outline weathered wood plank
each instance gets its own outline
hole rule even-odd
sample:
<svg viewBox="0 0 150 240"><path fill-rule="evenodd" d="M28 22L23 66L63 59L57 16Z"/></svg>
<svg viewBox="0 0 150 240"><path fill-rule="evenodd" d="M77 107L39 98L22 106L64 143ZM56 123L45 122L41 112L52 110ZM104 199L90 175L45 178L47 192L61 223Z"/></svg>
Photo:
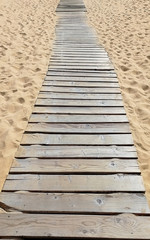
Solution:
<svg viewBox="0 0 150 240"><path fill-rule="evenodd" d="M83 53L81 52L86 53L91 53L102 54L108 56L105 50L104 50L97 48L91 48L93 49L89 48L79 48L81 47L77 48L73 47L72 48L66 47L67 48L61 47L54 47L53 49L53 53L57 52L56 53L62 52L65 53L71 52L69 53L79 53L77 52ZM108 60L110 63L109 57ZM78 28L77 31L78 32L79 32ZM61 31L64 32L64 30ZM70 33L70 30L69 31Z"/></svg>
<svg viewBox="0 0 150 240"><path fill-rule="evenodd" d="M76 237L89 238L87 237L102 239L106 238L127 239L149 239L150 233L150 216L136 216L132 214L123 214L107 216L92 215L88 216L86 215L82 215L48 214L10 214L0 214L0 226L1 224L0 232L0 236L4 236L39 237Z"/></svg>
<svg viewBox="0 0 150 240"><path fill-rule="evenodd" d="M140 170L138 166L137 159L44 159L30 158L26 158L24 159L15 159L12 166L10 170L11 173L73 173L125 173L140 173Z"/></svg>
<svg viewBox="0 0 150 240"><path fill-rule="evenodd" d="M73 49L73 53L75 51L80 52L84 51L83 52L93 51L93 50L101 53L105 53L106 54L105 50L101 49L97 46L94 47L93 45L92 48L89 44L89 46L80 46L74 45L70 46L69 44L65 46L63 45L54 45L53 48L54 51L67 51L72 52ZM107 62L108 61L110 62L109 58L108 58Z"/></svg>
<svg viewBox="0 0 150 240"><path fill-rule="evenodd" d="M89 100L91 101L87 100L73 99L75 100L67 99L53 99L47 98L49 99L38 98L35 104L35 105L42 106L77 106L75 107L82 106L82 107L85 106L100 107L122 107L124 106L122 100Z"/></svg>
<svg viewBox="0 0 150 240"><path fill-rule="evenodd" d="M70 70L70 69L72 70L76 70L74 69L81 70L95 70L95 71L103 69L111 69L111 66L113 65L109 64L103 64L95 65L97 64L92 65L91 63L91 65L87 64L74 64L76 63L72 64L70 64L66 63L68 64L62 63L63 64L59 63L54 63L53 65L52 61L49 65L49 68L47 69L52 70L50 69L67 70L65 69Z"/></svg>
<svg viewBox="0 0 150 240"><path fill-rule="evenodd" d="M94 213L100 214L101 213L106 213L110 214L115 213L134 213L146 215L146 214L150 214L150 208L149 208L145 197L143 193L133 194L135 193L124 193L102 194L90 194L68 193L10 193L4 192L0 194L0 203L6 206L10 211L15 210L23 212L51 213Z"/></svg>
<svg viewBox="0 0 150 240"><path fill-rule="evenodd" d="M66 134L55 134L31 133L32 134L26 133L28 134L24 134L22 140L21 139L21 144L32 144L57 145L99 145L97 146L104 145L125 145L130 146L128 145L133 145L132 135L130 134Z"/></svg>
<svg viewBox="0 0 150 240"><path fill-rule="evenodd" d="M56 114L35 114L33 113L30 118L29 121L30 122L41 122L58 123L127 123L128 121L127 116L125 115L88 115L84 114L86 115L78 114L80 115L60 114L62 115Z"/></svg>
<svg viewBox="0 0 150 240"><path fill-rule="evenodd" d="M86 70L84 71L64 71L66 72L58 70L56 71L50 71L50 69L47 73L47 76L57 76L62 77L60 76L65 76L76 77L74 76L83 77L88 77L86 78L93 77L101 77L105 75L107 77L116 77L116 76L115 72L108 71L102 72L104 71L98 71L94 72L96 71L87 72Z"/></svg>
<svg viewBox="0 0 150 240"><path fill-rule="evenodd" d="M66 68L66 66L56 65L52 65L51 67L51 64L48 68L49 71L58 71L56 70L63 71L78 71L76 72L83 71L87 71L91 72L95 71L96 72L102 70L109 70L113 69L112 65L110 64L106 64L108 65L91 66L85 66L87 65L81 66L68 66L68 64Z"/></svg>
<svg viewBox="0 0 150 240"><path fill-rule="evenodd" d="M109 62L107 58L104 59L94 60L95 59L91 60L93 59L88 60L90 59L81 60L71 59L73 60L67 59L50 59L49 64L51 66L56 65L56 64L68 66L68 65L73 66L83 66L81 65L86 66L84 65L91 67L89 66L94 66L92 67L106 64L108 64L106 63L110 64L110 60Z"/></svg>
<svg viewBox="0 0 150 240"><path fill-rule="evenodd" d="M120 114L125 114L125 109L122 107L47 107L49 106L41 107L37 107L35 106L33 110L33 113L42 113L59 114L57 113L64 114L87 114L91 115L95 114Z"/></svg>
<svg viewBox="0 0 150 240"><path fill-rule="evenodd" d="M105 123L87 124L77 124L79 123L74 124L64 123L65 124L53 123L54 124L48 123L28 123L28 125L26 129L26 132L33 133L98 133L110 133L108 134L117 133L129 133L131 132L128 123Z"/></svg>
<svg viewBox="0 0 150 240"><path fill-rule="evenodd" d="M72 93L72 92L76 93L80 92L78 93L96 93L94 94L99 93L120 93L120 89L118 88L108 88L110 87L102 88L98 88L86 87L88 88L82 87L83 88L79 87L67 87L51 86L42 86L41 91L45 91L49 92L47 91L54 92L67 92Z"/></svg>
<svg viewBox="0 0 150 240"><path fill-rule="evenodd" d="M62 87L64 86L71 87L69 86L74 87L88 87L99 88L97 87L103 88L101 87L105 88L109 87L110 89L111 87L114 88L119 87L119 84L116 82L107 82L109 81L105 82L106 81L102 82L103 81L99 82L83 82L83 81L81 82L77 81L79 82L69 81L56 81L53 80L49 81L44 81L43 86L57 86Z"/></svg>
<svg viewBox="0 0 150 240"><path fill-rule="evenodd" d="M53 81L57 82L55 81L64 82L78 82L76 83L81 82L87 84L89 83L89 85L91 84L95 85L93 84L100 84L102 82L103 84L103 82L107 83L108 81L108 85L110 83L118 83L118 82L117 78L113 77L102 76L97 78L96 77L92 78L86 77L82 76L84 77L73 76L75 77L65 76L49 76L49 75L45 77L45 81Z"/></svg>
<svg viewBox="0 0 150 240"><path fill-rule="evenodd" d="M102 61L106 61L109 59L105 56L97 57L96 59L96 56L94 57L91 56L90 61L89 58L86 56L78 56L80 57L76 56L72 57L73 56L70 56L56 55L52 55L50 61L56 60L55 61L59 60L64 61L62 60L66 61L70 61L71 62L72 60L77 61L79 60L80 62L82 61L86 62L88 61L99 62L101 63ZM112 71L111 69L110 71Z"/></svg>
<svg viewBox="0 0 150 240"><path fill-rule="evenodd" d="M20 146L16 154L16 157L23 158L27 157L48 158L137 158L135 147L131 146L98 146L100 147L94 146L49 146L34 145L30 146Z"/></svg>
<svg viewBox="0 0 150 240"><path fill-rule="evenodd" d="M87 93L81 94L83 93L66 93L60 92L62 93L52 92L40 92L39 94L39 98L43 98L58 99L77 99L82 100L86 99L84 100L89 100L90 103L92 99L93 100L121 100L122 98L121 94L119 92L118 94L112 93L107 94L107 93L100 94L96 94L92 93L92 94Z"/></svg>
<svg viewBox="0 0 150 240"><path fill-rule="evenodd" d="M116 192L118 191L123 192L143 192L145 191L141 175L124 174L102 175L75 175L71 174L67 175L55 175L23 174L9 174L3 188L3 191L20 191L24 190L31 191L40 191L45 192L43 191L54 192L109 192L107 191Z"/></svg>

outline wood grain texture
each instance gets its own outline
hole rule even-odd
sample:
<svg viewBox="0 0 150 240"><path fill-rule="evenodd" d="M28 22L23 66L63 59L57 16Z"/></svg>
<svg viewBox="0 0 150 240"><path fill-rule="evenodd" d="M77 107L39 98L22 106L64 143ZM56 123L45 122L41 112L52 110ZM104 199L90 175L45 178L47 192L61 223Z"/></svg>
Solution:
<svg viewBox="0 0 150 240"><path fill-rule="evenodd" d="M149 239L150 233L150 217L145 216L135 216L132 214L121 214L113 216L103 216L89 215L91 216L83 215L71 215L57 214L55 215L47 214L0 214L0 226L1 224L0 232L0 236L18 236L25 237L23 236L34 237L78 237L87 238L89 237L102 239L106 238L127 239Z"/></svg>
<svg viewBox="0 0 150 240"><path fill-rule="evenodd" d="M33 113L41 113L60 114L87 114L91 115L102 114L102 115L107 114L113 115L114 114L118 114L118 115L122 114L126 114L125 111L124 107L67 107L51 107L47 106L43 107L37 107L35 106L33 110ZM95 119L96 121L96 116Z"/></svg>
<svg viewBox="0 0 150 240"><path fill-rule="evenodd" d="M133 174L123 174L101 175L75 175L71 174L65 175L56 175L24 174L10 174L7 179L4 185L3 191L25 191L23 190L32 191L38 191L45 192L43 191L52 192L109 192L119 192L117 191L124 192L144 192L144 186L142 181L142 177L139 175Z"/></svg>
<svg viewBox="0 0 150 240"><path fill-rule="evenodd" d="M90 87L86 88L82 87L83 88L77 87L62 87L56 86L58 87L54 86L42 86L41 91L50 92L66 92L73 93L71 92L79 93L77 92L82 93L96 93L94 94L99 93L97 94L102 93L120 93L120 89L118 88L108 88L110 87L104 88L94 88Z"/></svg>
<svg viewBox="0 0 150 240"><path fill-rule="evenodd" d="M62 123L127 123L128 121L127 116L125 115L104 115L106 114L100 115L92 115L80 114L76 115L66 114L45 114L47 113L39 114L35 114L33 113L30 118L29 121L30 122L37 122Z"/></svg>
<svg viewBox="0 0 150 240"><path fill-rule="evenodd" d="M72 133L110 133L108 134L117 133L130 133L129 123L97 123L93 124L89 123L90 124L83 124L77 123L72 124L66 123L62 124L56 123L28 123L28 125L26 129L26 132L31 133Z"/></svg>
<svg viewBox="0 0 150 240"><path fill-rule="evenodd" d="M118 84L117 78L113 77L108 77L104 75L104 76L92 78L93 77L80 77L76 76L72 77L68 76L52 76L46 75L44 83L45 81L48 82L46 81L60 82L64 83L65 82L73 82L75 85L75 81L77 84L78 82L89 85L90 87L90 84L95 84L95 86L101 83L101 82L110 83L116 83Z"/></svg>
<svg viewBox="0 0 150 240"><path fill-rule="evenodd" d="M54 134L34 133L26 133L25 135L24 133L22 140L21 139L21 144L32 144L57 145L99 145L97 146L104 145L124 145L130 146L128 145L133 145L132 135L130 134Z"/></svg>
<svg viewBox="0 0 150 240"><path fill-rule="evenodd" d="M11 173L65 173L117 173L140 173L140 170L137 161L137 159L43 159L33 158L17 159L17 157L14 161L12 166L10 170Z"/></svg>
<svg viewBox="0 0 150 240"><path fill-rule="evenodd" d="M66 72L58 70L56 71L49 70L47 73L47 76L65 76L76 77L74 76L83 77L97 77L97 78L105 75L107 77L116 77L116 73L113 71L108 71L102 72L104 71L97 71L95 74L95 71L90 72L92 71L87 72L89 71L83 71L85 72L81 71L82 72L78 71L64 71ZM75 60L75 57L74 58Z"/></svg>
<svg viewBox="0 0 150 240"><path fill-rule="evenodd" d="M93 87L93 88L97 87L95 88L100 87L105 87L103 88L107 87L111 88L112 87L119 87L119 84L115 82L116 83L106 82L107 81L103 80L105 82L100 81L102 82L85 82L81 81L83 82L77 81L79 82L69 81L58 81L60 80L56 81L53 80L49 81L44 81L43 86L66 86L70 87L68 86L83 87Z"/></svg>
<svg viewBox="0 0 150 240"><path fill-rule="evenodd" d="M26 157L55 158L105 158L137 158L136 150L134 146L98 146L100 147L94 146L46 146L36 145L33 145L29 146L20 146L16 154L16 157L24 158Z"/></svg>
<svg viewBox="0 0 150 240"><path fill-rule="evenodd" d="M65 99L63 100L68 99L66 100L70 99L70 100L72 99L77 100L75 99L82 100L89 100L89 104L90 102L90 100L122 100L122 97L120 93L116 94L115 93L111 93L107 94L107 93L100 94L96 94L92 93L93 94L83 93L85 94L81 93L68 93L70 92L66 93L60 92L59 93L55 92L40 92L39 94L39 98L43 98L56 99Z"/></svg>
<svg viewBox="0 0 150 240"><path fill-rule="evenodd" d="M110 64L99 64L98 66L94 65L88 66L86 64L84 65L75 65L75 63L73 67L73 65L68 65L67 63L67 70L73 70L73 71L77 69L77 71L82 70L97 70L113 69L112 65ZM54 64L50 64L49 68L47 69L52 70L66 70L66 66L64 65L58 64L52 65Z"/></svg>
<svg viewBox="0 0 150 240"><path fill-rule="evenodd" d="M120 213L135 213L145 215L150 214L150 208L149 208L145 197L143 193L124 193L102 194L96 194L64 193L21 193L17 192L17 193L4 192L0 194L0 204L1 204L10 211L14 210L23 212L38 213L87 213L105 214Z"/></svg>
<svg viewBox="0 0 150 240"><path fill-rule="evenodd" d="M67 99L43 99L38 98L35 105L42 106L86 106L101 107L116 107L120 106L122 107L124 106L122 100L89 100L91 101L87 100L73 99L75 100Z"/></svg>

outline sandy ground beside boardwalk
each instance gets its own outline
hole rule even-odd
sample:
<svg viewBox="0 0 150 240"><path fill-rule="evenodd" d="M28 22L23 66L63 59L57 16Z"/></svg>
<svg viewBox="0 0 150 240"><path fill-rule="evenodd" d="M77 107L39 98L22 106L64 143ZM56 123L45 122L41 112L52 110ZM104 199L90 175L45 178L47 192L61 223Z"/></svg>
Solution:
<svg viewBox="0 0 150 240"><path fill-rule="evenodd" d="M53 40L56 20L55 10L59 0L20 0L22 1L14 0L1 0L0 3L0 76L0 189L12 163L13 158L21 139L22 134L26 126L41 85L46 73Z"/></svg>
<svg viewBox="0 0 150 240"><path fill-rule="evenodd" d="M140 166L147 192L146 194L150 204L150 15L149 0L84 0L88 13L87 15L90 23L95 28L99 38L100 43L105 47L115 67L119 80L120 85L122 92L126 110L130 123L135 144L137 149Z"/></svg>

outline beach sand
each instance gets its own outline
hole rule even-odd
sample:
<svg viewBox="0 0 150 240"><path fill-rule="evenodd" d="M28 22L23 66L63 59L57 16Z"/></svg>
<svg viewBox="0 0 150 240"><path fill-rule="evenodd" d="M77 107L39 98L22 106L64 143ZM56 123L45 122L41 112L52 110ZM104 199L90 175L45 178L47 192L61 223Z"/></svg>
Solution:
<svg viewBox="0 0 150 240"><path fill-rule="evenodd" d="M150 204L150 15L149 0L84 0L88 12L87 14L89 22L96 30L100 42L105 48L108 53L115 68L119 81L127 114L130 124L135 145L137 150L140 167L146 189L146 195Z"/></svg>
<svg viewBox="0 0 150 240"><path fill-rule="evenodd" d="M20 142L23 133L26 127L37 96L45 76L47 69L53 41L56 21L55 9L58 3L58 0L20 0L22 1L14 0L0 0L0 24L1 22L0 31L0 140L0 189L1 189L7 174L13 161L14 155Z"/></svg>

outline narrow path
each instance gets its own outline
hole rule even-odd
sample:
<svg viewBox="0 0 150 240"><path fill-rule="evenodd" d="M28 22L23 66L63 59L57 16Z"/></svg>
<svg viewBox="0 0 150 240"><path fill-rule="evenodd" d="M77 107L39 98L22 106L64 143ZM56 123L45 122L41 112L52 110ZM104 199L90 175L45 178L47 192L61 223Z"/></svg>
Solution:
<svg viewBox="0 0 150 240"><path fill-rule="evenodd" d="M56 38L53 48L53 52L47 74L36 103L27 128L24 134L9 175L5 183L3 191L0 195L0 207L6 212L0 215L0 237L14 239L27 237L34 238L68 238L129 239L150 239L150 212L144 194L144 188L137 161L137 157L123 103L117 78L113 67L104 48L99 45L94 30L87 24L84 3L80 0L61 0L57 10L59 18L56 28Z"/></svg>

